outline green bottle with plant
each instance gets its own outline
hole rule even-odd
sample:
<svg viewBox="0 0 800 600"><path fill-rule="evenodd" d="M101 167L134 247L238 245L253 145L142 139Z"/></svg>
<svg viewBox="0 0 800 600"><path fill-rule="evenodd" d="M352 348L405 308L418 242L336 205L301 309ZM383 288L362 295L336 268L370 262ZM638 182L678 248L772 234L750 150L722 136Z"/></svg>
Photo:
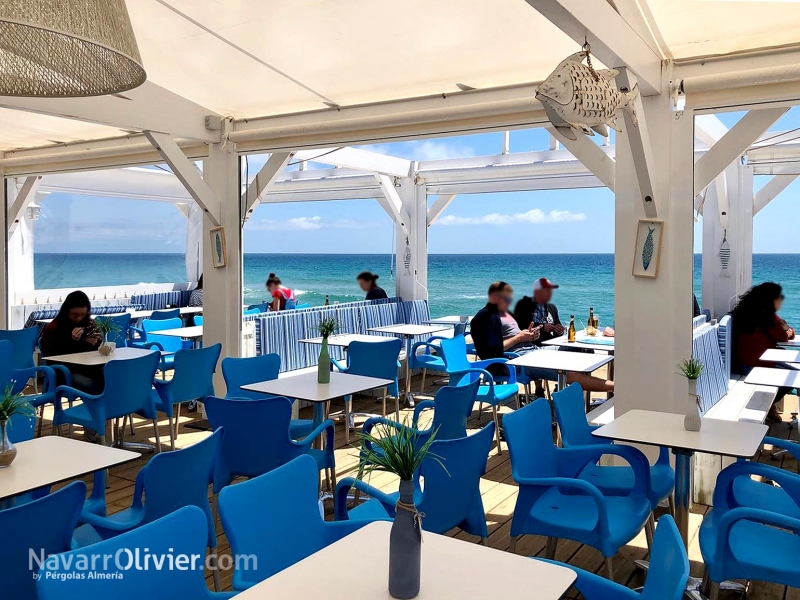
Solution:
<svg viewBox="0 0 800 600"><path fill-rule="evenodd" d="M110 355L116 349L116 343L109 341L109 338L115 338L121 331L120 325L114 320L110 318L106 318L98 317L94 322L95 328L99 331L102 336L102 343L98 350L101 355L106 356Z"/></svg>
<svg viewBox="0 0 800 600"><path fill-rule="evenodd" d="M14 393L14 387L17 382L13 381L5 386L2 397L0 400L0 468L8 467L14 460L17 454L17 450L8 438L8 430L12 425L10 421L12 417L17 416L32 418L36 415L33 407L24 397L21 393Z"/></svg>
<svg viewBox="0 0 800 600"><path fill-rule="evenodd" d="M689 359L684 359L677 365L678 373L686 379L688 384L688 394L687 403L685 407L684 428L688 431L700 431L702 424L700 412L701 406L700 397L697 393L697 382L704 370L704 363L699 359L691 358Z"/></svg>
<svg viewBox="0 0 800 600"><path fill-rule="evenodd" d="M317 328L322 338L320 355L318 365L318 383L325 384L330 382L331 361L329 351L328 342L328 338L338 330L339 326L337 320L333 317L322 318Z"/></svg>

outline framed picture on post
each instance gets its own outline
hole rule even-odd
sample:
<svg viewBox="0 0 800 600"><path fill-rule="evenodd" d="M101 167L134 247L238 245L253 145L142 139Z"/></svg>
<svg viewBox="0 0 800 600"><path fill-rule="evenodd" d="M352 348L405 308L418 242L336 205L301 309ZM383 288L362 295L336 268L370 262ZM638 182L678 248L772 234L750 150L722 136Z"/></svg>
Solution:
<svg viewBox="0 0 800 600"><path fill-rule="evenodd" d="M632 276L648 278L656 278L658 275L664 228L664 221L641 219L638 223Z"/></svg>
<svg viewBox="0 0 800 600"><path fill-rule="evenodd" d="M224 227L218 227L210 230L212 258L212 263L214 268L226 267L227 263L226 245Z"/></svg>

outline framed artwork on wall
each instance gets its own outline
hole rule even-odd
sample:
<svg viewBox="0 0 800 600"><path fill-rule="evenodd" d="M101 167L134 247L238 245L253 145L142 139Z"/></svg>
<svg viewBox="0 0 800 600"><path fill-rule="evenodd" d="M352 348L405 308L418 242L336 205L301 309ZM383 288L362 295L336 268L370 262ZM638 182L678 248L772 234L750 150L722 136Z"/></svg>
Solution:
<svg viewBox="0 0 800 600"><path fill-rule="evenodd" d="M632 276L650 278L656 278L658 275L664 228L664 220L655 220L641 219L638 223Z"/></svg>
<svg viewBox="0 0 800 600"><path fill-rule="evenodd" d="M227 260L225 234L223 227L218 227L210 230L212 257L212 263L214 268L226 267L227 263Z"/></svg>

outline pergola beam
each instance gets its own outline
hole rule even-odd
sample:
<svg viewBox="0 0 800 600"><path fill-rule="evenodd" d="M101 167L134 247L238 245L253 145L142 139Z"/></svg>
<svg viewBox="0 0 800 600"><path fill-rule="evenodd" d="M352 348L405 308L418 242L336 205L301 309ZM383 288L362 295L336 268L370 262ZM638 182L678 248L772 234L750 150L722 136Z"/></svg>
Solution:
<svg viewBox="0 0 800 600"><path fill-rule="evenodd" d="M607 66L614 68L626 66L636 74L644 96L661 94L661 59L623 18L606 2L586 2L586 0L526 0L529 4L581 46L585 40L591 45L592 53Z"/></svg>
<svg viewBox="0 0 800 600"><path fill-rule="evenodd" d="M788 187L791 183L797 179L798 174L791 174L789 175L775 175L755 194L753 212L754 215L759 212L776 197Z"/></svg>
<svg viewBox="0 0 800 600"><path fill-rule="evenodd" d="M427 215L427 226L429 227L435 223L435 222L458 194L441 194L436 199L432 205L428 208Z"/></svg>
<svg viewBox="0 0 800 600"><path fill-rule="evenodd" d="M694 187L695 195L700 193L730 164L740 156L745 153L752 143L789 110L787 106L786 107L766 108L750 111L738 122L716 143L703 155L696 161L694 173Z"/></svg>
<svg viewBox="0 0 800 600"><path fill-rule="evenodd" d="M9 239L13 235L26 208L35 198L36 192L41 183L42 176L30 176L25 179L12 204L8 209L7 221L8 225L8 229L7 234Z"/></svg>
<svg viewBox="0 0 800 600"><path fill-rule="evenodd" d="M391 177L376 173L374 176L378 183L382 192L382 196L375 196L378 202L403 231L405 235L409 235L409 219L403 205L403 203Z"/></svg>
<svg viewBox="0 0 800 600"><path fill-rule="evenodd" d="M562 135L555 127L548 127L547 131L556 139L574 156L611 190L614 191L615 173L615 161L586 135L578 135L576 140L571 140Z"/></svg>
<svg viewBox="0 0 800 600"><path fill-rule="evenodd" d="M176 137L201 140L205 142L220 142L220 130L206 128L206 117L218 121L220 117L208 109L151 82L147 81L139 87L120 94L86 98L60 98L0 97L0 107L14 109L106 125L125 130L158 131Z"/></svg>
<svg viewBox="0 0 800 600"><path fill-rule="evenodd" d="M411 175L412 161L376 152L348 147L340 148L324 148L312 150L304 150L297 153L297 158L300 160L316 162L361 170L374 172L397 177L407 177Z"/></svg>
<svg viewBox="0 0 800 600"><path fill-rule="evenodd" d="M215 226L220 226L221 205L219 200L204 179L200 171L194 163L188 159L176 142L167 134L149 131L145 131L144 134L161 156L192 197L205 212Z"/></svg>
<svg viewBox="0 0 800 600"><path fill-rule="evenodd" d="M702 114L695 117L695 138L710 148L728 133L728 129L715 114Z"/></svg>
<svg viewBox="0 0 800 600"><path fill-rule="evenodd" d="M243 221L247 220L257 207L265 193L283 171L294 154L290 152L277 152L272 154L261 169L250 183L242 197L243 207Z"/></svg>

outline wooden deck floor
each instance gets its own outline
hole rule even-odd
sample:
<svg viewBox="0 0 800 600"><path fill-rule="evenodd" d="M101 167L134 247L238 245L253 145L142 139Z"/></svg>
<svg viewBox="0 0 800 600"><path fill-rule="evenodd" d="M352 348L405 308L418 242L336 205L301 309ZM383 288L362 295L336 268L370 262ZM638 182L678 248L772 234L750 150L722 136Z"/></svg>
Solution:
<svg viewBox="0 0 800 600"><path fill-rule="evenodd" d="M481 485L484 506L489 527L489 543L492 548L508 551L510 525L518 488L512 479L508 452L503 441L503 453L498 455L496 447L491 450L487 471ZM144 455L142 459L111 470L107 495L109 514L130 506L136 474L151 455ZM646 556L645 534L642 533L614 557L615 579L624 585L635 587L643 584L643 574L636 569L633 561ZM556 555L556 559L605 576L602 554L592 548L570 541L560 541ZM338 479L353 474L357 465L357 451L344 443L343 425L339 420L336 432L336 470ZM800 600L800 590L758 582L750 584L748 597L752 600ZM689 551L693 576L702 576L702 563L696 534L708 507L695 505L690 523L691 542ZM178 443L180 447L191 445L206 436L207 432L185 427L200 420L199 413L182 415ZM546 539L535 536L525 536L517 543L517 554L533 556L542 555ZM385 474L377 474L370 479L372 484L388 491L396 491L397 480ZM355 399L355 410L367 412L378 412L381 406L373 398L364 397ZM138 441L153 441L151 425L143 421L136 423L136 434L132 439ZM792 432L785 423L773 426L771 434L786 439L791 434L796 438L798 432ZM229 545L218 522L217 531L220 554L229 553ZM489 422L490 413L486 410L479 422L476 413L469 423L470 428L477 428ZM457 530L449 534L476 544L478 539ZM785 458L773 463L794 470L796 465L792 458ZM797 397L788 397L785 415L797 409ZM230 589L232 572L222 572L223 589ZM163 443L168 444L166 418L160 421ZM46 412L44 434L50 434L49 420L50 414ZM581 597L571 589L563 599L573 599ZM768 454L764 453L760 460L767 463L771 462ZM435 393L436 385L426 387L426 393ZM340 409L342 404L334 402L332 411ZM80 436L80 429L76 428L73 435ZM211 576L207 574L208 584L212 587ZM420 381L414 380L416 390ZM487 577L498 575L486 572ZM529 597L535 599L535 590ZM350 443L356 443L353 435ZM332 512L329 504L326 512Z"/></svg>

